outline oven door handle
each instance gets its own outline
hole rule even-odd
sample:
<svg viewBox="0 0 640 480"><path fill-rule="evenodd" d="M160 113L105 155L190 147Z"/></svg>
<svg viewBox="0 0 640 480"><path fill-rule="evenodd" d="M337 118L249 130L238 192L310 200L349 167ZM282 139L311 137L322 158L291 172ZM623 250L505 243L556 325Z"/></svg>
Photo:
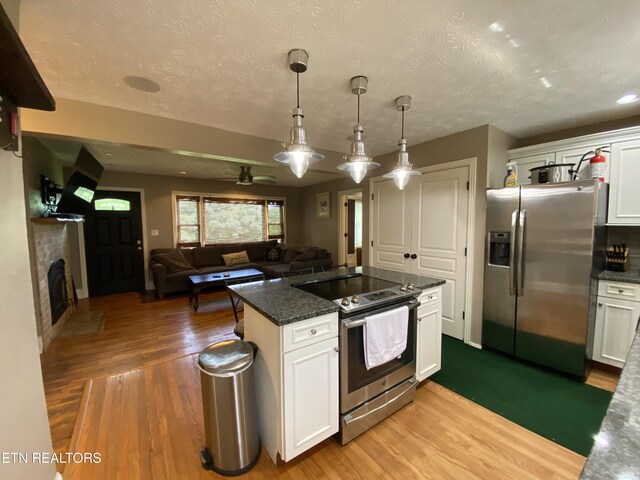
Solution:
<svg viewBox="0 0 640 480"><path fill-rule="evenodd" d="M358 319L349 321L350 320L343 320L343 325L347 330L360 327L366 325L366 316ZM408 306L410 312L417 308L420 304L417 299L413 299L405 304L404 305Z"/></svg>
<svg viewBox="0 0 640 480"><path fill-rule="evenodd" d="M366 323L366 318L361 318L363 319L356 320L349 322L344 322L344 325L347 330L360 327L365 325Z"/></svg>
<svg viewBox="0 0 640 480"><path fill-rule="evenodd" d="M350 424L363 419L372 414L386 407L397 400L408 392L414 387L417 380L414 378L408 379L408 387L406 388L400 393L389 400L383 404L371 410L364 414L357 417L351 417L351 415L344 416L344 421L346 425L350 425ZM370 402L366 402L363 406L367 404Z"/></svg>

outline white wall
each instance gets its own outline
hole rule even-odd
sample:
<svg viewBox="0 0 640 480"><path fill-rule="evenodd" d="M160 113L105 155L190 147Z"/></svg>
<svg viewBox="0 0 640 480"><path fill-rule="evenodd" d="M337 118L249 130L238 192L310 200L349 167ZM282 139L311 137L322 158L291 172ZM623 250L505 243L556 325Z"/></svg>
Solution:
<svg viewBox="0 0 640 480"><path fill-rule="evenodd" d="M23 183L22 160L11 153L0 149L0 162L3 178L3 187L0 191L0 224L2 228L3 246L0 250L0 264L3 268L0 277L0 303L2 310L0 317L0 377L2 384L0 398L0 452L20 452L30 454L34 452L52 452L52 445L48 422L41 369L39 359L27 239L26 208ZM55 469L52 464L36 464L2 463L0 456L0 479L54 479ZM17 0L0 0L8 13L13 16L12 21L16 24Z"/></svg>

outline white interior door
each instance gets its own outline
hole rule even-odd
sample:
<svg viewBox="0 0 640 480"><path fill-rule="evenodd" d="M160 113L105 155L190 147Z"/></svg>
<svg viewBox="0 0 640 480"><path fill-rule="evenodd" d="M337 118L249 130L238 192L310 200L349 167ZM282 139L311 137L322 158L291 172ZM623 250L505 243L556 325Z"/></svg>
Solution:
<svg viewBox="0 0 640 480"><path fill-rule="evenodd" d="M442 319L443 333L459 339L464 338L464 321L463 316L466 294L466 252L469 194L467 187L469 179L469 166L464 166L432 172L425 172L419 177L412 179L409 191L412 214L411 218L413 247L410 253L418 257L409 260L412 273L430 276L446 280L443 286Z"/></svg>
<svg viewBox="0 0 640 480"><path fill-rule="evenodd" d="M403 257L411 244L411 226L406 204L407 190L399 191L392 180L373 181L372 193L374 198L371 202L372 236L373 245L370 263L373 266L399 271L405 271L408 260Z"/></svg>

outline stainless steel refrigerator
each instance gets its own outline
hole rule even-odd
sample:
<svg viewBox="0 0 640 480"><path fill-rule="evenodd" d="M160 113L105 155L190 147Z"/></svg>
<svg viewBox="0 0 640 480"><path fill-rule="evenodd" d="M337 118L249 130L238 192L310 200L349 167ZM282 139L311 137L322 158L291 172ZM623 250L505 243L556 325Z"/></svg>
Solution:
<svg viewBox="0 0 640 480"><path fill-rule="evenodd" d="M592 349L597 283L596 276L604 267L607 185L594 180L552 184L529 185L487 191L486 252L484 290L482 344L488 347L583 378L587 376Z"/></svg>

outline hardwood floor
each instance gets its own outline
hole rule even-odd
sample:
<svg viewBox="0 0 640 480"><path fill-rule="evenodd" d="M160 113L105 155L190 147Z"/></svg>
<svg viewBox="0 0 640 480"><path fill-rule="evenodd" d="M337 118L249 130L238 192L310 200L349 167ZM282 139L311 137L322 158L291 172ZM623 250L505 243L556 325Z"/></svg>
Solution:
<svg viewBox="0 0 640 480"><path fill-rule="evenodd" d="M53 442L56 452L78 451L101 452L103 461L98 465L66 465L65 478L215 478L215 474L201 470L197 454L204 444L199 380L192 355L211 343L233 337L233 316L225 291L204 295L199 312L192 312L185 295L157 301L132 293L82 300L78 303L78 311L103 310L107 313L103 332L56 339L41 358ZM332 440L324 442L300 458L276 468L264 452L248 478L378 478L577 478L584 462L584 458L526 430L432 382L418 389L416 401L345 447L340 447ZM615 388L616 376L594 370L596 386Z"/></svg>
<svg viewBox="0 0 640 480"><path fill-rule="evenodd" d="M160 362L198 352L208 345L224 338L238 338L232 333L235 323L227 295L223 290L204 295L199 312L193 312L185 295L154 302L135 293L83 299L78 302L78 311L104 310L106 318L105 328L101 332L71 337L56 338L45 353L40 355L53 444L55 452L67 451L76 419L81 398L86 385L89 380L137 369L142 366Z"/></svg>
<svg viewBox="0 0 640 480"><path fill-rule="evenodd" d="M275 467L264 450L257 465L245 477L251 479L283 478L288 479L334 478L341 479L397 478L470 479L576 479L585 461L583 457L527 430L432 382L427 382L418 392L415 401L344 447L330 439L288 464ZM224 478L202 469L198 455L204 444L204 436L199 376L194 364L197 356L188 356L94 381L76 448L82 452L100 452L101 464L68 464L64 479L113 479L117 478L160 479Z"/></svg>

